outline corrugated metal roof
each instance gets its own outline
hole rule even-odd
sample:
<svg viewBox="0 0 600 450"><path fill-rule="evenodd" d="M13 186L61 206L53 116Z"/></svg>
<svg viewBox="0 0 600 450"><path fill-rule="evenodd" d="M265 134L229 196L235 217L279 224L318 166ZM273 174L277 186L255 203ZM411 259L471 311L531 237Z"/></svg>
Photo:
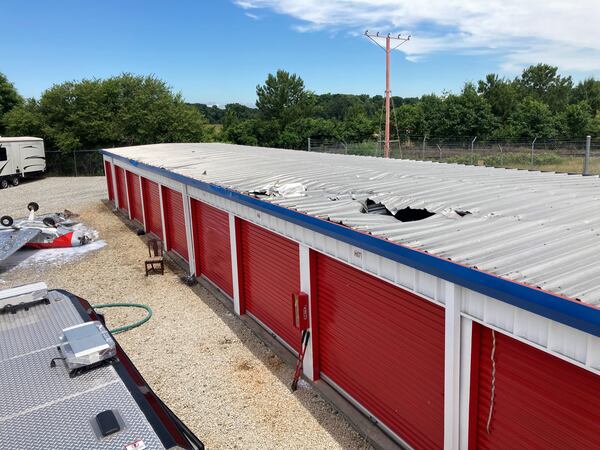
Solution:
<svg viewBox="0 0 600 450"><path fill-rule="evenodd" d="M276 193L262 198L267 201L325 219L512 280L531 285L595 305L600 305L600 265L597 261L600 250L600 178L574 175L429 162L328 154L213 143L199 144L161 144L110 149L112 153L196 179L246 193L265 191ZM404 208L425 209L436 214L419 221L401 222L391 215L375 215L362 212L367 199L382 204L393 214ZM277 188L289 183L301 183L307 191L295 196L277 195Z"/></svg>

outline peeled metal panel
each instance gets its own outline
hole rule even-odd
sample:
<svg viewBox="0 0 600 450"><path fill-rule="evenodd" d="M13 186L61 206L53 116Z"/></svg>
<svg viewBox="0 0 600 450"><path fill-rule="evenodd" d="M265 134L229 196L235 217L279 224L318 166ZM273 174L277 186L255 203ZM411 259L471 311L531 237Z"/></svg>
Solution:
<svg viewBox="0 0 600 450"><path fill-rule="evenodd" d="M142 202L141 191L140 187L139 176L128 171L126 173L127 184L128 190L129 202L131 210L131 214L132 218L138 221L143 224L143 215Z"/></svg>
<svg viewBox="0 0 600 450"><path fill-rule="evenodd" d="M146 221L146 231L152 233L161 239L163 238L162 219L160 205L160 197L159 184L142 177L142 189L144 213Z"/></svg>
<svg viewBox="0 0 600 450"><path fill-rule="evenodd" d="M600 448L600 376L562 360L500 333L495 332L495 380L492 388L492 351L494 340L491 329L474 324L472 363L472 382L470 431L470 448L510 448L529 449ZM489 432L487 427L492 389L495 394Z"/></svg>
<svg viewBox="0 0 600 450"><path fill-rule="evenodd" d="M188 254L186 232L185 220L182 194L169 188L163 187L163 203L165 218L165 225L166 229L168 250L173 250L180 255L183 259L188 260Z"/></svg>
<svg viewBox="0 0 600 450"><path fill-rule="evenodd" d="M125 183L126 183L125 177L125 173L124 169L120 167L115 165L115 170L117 193L119 205L119 208L128 211L127 195Z"/></svg>
<svg viewBox="0 0 600 450"><path fill-rule="evenodd" d="M108 195L109 200L114 201L113 179L112 172L112 167L110 162L109 161L105 161L105 173L107 185L107 189Z"/></svg>
<svg viewBox="0 0 600 450"><path fill-rule="evenodd" d="M233 295L231 249L228 213L196 200L192 200L192 218L194 226L194 237L197 273L205 276L232 297Z"/></svg>
<svg viewBox="0 0 600 450"><path fill-rule="evenodd" d="M300 333L293 326L291 304L291 293L300 289L299 255L299 244L245 221L241 221L238 239L241 239L241 274L242 298L246 308L249 312L262 322L294 349L299 350Z"/></svg>
<svg viewBox="0 0 600 450"><path fill-rule="evenodd" d="M444 312L442 308L381 280L319 253L316 260L316 287L318 318L318 352L320 372L333 381L398 436L415 448L443 448L444 410Z"/></svg>

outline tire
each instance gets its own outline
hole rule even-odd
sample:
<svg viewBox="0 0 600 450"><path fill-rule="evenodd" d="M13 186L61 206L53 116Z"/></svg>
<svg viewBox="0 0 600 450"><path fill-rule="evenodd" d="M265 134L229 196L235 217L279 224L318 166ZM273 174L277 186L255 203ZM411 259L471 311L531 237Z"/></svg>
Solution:
<svg viewBox="0 0 600 450"><path fill-rule="evenodd" d="M56 224L53 218L49 217L47 217L43 219L44 226L45 225L49 227L55 227L56 225Z"/></svg>
<svg viewBox="0 0 600 450"><path fill-rule="evenodd" d="M10 216L2 216L0 219L0 224L3 226L8 227L12 226L13 222L13 218Z"/></svg>
<svg viewBox="0 0 600 450"><path fill-rule="evenodd" d="M20 182L20 180L18 176L16 176L11 179L11 182L13 186L18 186Z"/></svg>
<svg viewBox="0 0 600 450"><path fill-rule="evenodd" d="M0 180L0 189L5 189L9 187L9 183L7 179L5 178L1 179Z"/></svg>
<svg viewBox="0 0 600 450"><path fill-rule="evenodd" d="M33 211L35 212L39 210L39 205L35 202L31 202L27 205L27 209L30 211L34 210Z"/></svg>

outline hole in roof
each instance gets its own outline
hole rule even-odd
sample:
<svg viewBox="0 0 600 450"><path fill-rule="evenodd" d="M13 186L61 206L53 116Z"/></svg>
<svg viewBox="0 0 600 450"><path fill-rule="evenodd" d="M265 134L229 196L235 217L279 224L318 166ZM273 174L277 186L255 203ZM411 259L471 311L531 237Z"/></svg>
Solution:
<svg viewBox="0 0 600 450"><path fill-rule="evenodd" d="M400 210L394 215L396 219L402 222L408 222L422 220L432 216L436 213L431 212L426 209L415 209L407 207L401 210Z"/></svg>
<svg viewBox="0 0 600 450"><path fill-rule="evenodd" d="M402 209L393 214L382 203L367 199L362 212L368 214L393 216L398 220L402 222L409 222L422 220L436 214L426 209L411 208L407 207Z"/></svg>

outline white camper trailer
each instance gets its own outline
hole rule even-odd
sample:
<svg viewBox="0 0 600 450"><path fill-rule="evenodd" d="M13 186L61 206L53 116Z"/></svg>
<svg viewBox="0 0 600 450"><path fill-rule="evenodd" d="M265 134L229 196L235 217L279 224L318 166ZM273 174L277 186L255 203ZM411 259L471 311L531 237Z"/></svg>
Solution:
<svg viewBox="0 0 600 450"><path fill-rule="evenodd" d="M41 138L31 137L0 137L0 189L8 187L10 182L16 186L20 181L21 178L30 177L42 174L46 171L46 161L45 156L44 143Z"/></svg>

